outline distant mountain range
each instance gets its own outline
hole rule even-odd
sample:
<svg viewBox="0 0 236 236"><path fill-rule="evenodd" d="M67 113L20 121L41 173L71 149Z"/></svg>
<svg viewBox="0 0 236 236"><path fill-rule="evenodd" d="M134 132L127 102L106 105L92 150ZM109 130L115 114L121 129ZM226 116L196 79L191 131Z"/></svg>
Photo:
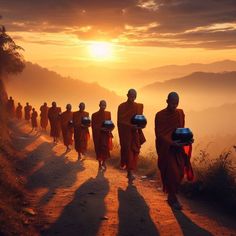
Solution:
<svg viewBox="0 0 236 236"><path fill-rule="evenodd" d="M140 95L145 102L149 103L153 103L154 100L158 103L161 99L165 99L168 93L172 91L176 91L180 94L181 100L182 105L188 109L193 110L198 109L205 109L209 107L212 107L231 102L236 102L236 70L231 72L213 73L200 72L196 72L184 77L168 80L164 82L156 82L151 84L144 87L140 90Z"/></svg>
<svg viewBox="0 0 236 236"><path fill-rule="evenodd" d="M98 104L101 99L107 100L109 108L109 103L117 104L122 100L115 93L103 88L96 83L88 83L83 81L70 78L63 77L56 73L45 68L43 68L38 65L27 62L25 70L20 74L16 76L11 76L8 80L6 84L8 94L23 102L27 101L33 104L40 105L45 101L51 104L52 101L57 101L59 105L64 108L67 103L70 103L74 105L74 109L77 109L78 104L82 101L86 103L90 109L98 109Z"/></svg>
<svg viewBox="0 0 236 236"><path fill-rule="evenodd" d="M100 85L108 89L115 91L121 95L125 89L125 92L128 88L133 87L137 89L154 82L162 82L171 79L186 76L192 73L200 71L203 72L210 72L215 73L227 71L236 71L236 61L226 60L224 61L220 61L208 64L204 64L198 63L183 65L170 65L153 68L148 70L134 69L113 69L104 67L92 66L81 68L83 67L71 67L67 66L63 67L59 66L52 67L53 70L65 76L72 76L73 78L77 78L84 81L91 82L95 81Z"/></svg>

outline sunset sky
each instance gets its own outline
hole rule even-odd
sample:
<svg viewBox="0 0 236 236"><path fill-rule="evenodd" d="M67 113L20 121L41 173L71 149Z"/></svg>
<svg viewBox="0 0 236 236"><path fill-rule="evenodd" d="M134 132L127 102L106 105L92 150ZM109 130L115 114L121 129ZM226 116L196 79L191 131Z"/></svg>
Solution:
<svg viewBox="0 0 236 236"><path fill-rule="evenodd" d="M24 55L26 59L49 68L57 66L66 67L77 67L91 65L98 65L125 68L139 68L143 69L170 64L186 64L194 62L200 62L205 63L228 59L236 60L236 0L161 0L52 0L0 0L0 6L1 24L5 25L8 32L15 40L20 45L25 49Z"/></svg>

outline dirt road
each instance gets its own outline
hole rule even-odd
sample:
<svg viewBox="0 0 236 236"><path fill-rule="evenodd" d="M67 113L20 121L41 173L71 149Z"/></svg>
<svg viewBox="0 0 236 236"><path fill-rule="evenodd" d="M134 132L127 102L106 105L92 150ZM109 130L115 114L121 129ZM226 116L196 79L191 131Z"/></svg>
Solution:
<svg viewBox="0 0 236 236"><path fill-rule="evenodd" d="M173 235L189 235L193 236L210 235L236 235L236 225L234 220L202 204L184 199L181 200L184 206L183 211L172 211L166 202L166 198L156 184L147 180L143 180L139 177L135 180L134 185L128 185L125 172L121 171L109 166L107 170L104 174L98 171L98 166L92 153L86 160L81 163L76 160L76 152L73 150L65 154L65 147L60 143L56 145L52 144L51 139L47 134L42 134L34 132L30 132L31 128L23 122L13 124L14 145L20 152L24 154L24 158L19 161L19 165L27 178L27 188L30 192L32 204L37 211L39 230L39 235L46 235L87 236L98 235L111 236L115 235L126 236Z"/></svg>

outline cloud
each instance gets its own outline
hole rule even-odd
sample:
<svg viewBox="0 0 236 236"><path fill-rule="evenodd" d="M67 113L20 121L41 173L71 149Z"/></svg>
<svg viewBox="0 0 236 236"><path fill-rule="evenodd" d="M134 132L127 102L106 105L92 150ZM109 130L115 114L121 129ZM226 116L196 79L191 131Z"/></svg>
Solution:
<svg viewBox="0 0 236 236"><path fill-rule="evenodd" d="M45 0L1 0L0 6L2 18L1 22L6 25L7 29L13 32L37 32L60 33L75 34L80 40L114 40L127 45L161 46L166 47L196 47L220 49L223 48L235 48L235 28L231 27L236 23L236 0L206 0L202 1L184 0L127 0L123 1L119 0ZM219 25L224 28L216 31L213 27ZM228 28L223 26L228 24Z"/></svg>

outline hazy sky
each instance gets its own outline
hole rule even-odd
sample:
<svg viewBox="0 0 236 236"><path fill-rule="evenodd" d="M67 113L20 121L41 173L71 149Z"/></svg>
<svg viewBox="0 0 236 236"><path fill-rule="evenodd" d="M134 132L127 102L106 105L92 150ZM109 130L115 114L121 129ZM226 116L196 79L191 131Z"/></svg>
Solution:
<svg viewBox="0 0 236 236"><path fill-rule="evenodd" d="M193 62L201 62L206 63L219 60L230 59L236 60L236 0L106 0L0 0L0 14L2 18L0 23L5 25L9 33L25 50L24 54L26 59L48 67L59 66L83 66L98 63L104 66L108 65L120 67L141 68L148 68L168 64L185 64ZM93 48L94 42L104 41L105 49Z"/></svg>

